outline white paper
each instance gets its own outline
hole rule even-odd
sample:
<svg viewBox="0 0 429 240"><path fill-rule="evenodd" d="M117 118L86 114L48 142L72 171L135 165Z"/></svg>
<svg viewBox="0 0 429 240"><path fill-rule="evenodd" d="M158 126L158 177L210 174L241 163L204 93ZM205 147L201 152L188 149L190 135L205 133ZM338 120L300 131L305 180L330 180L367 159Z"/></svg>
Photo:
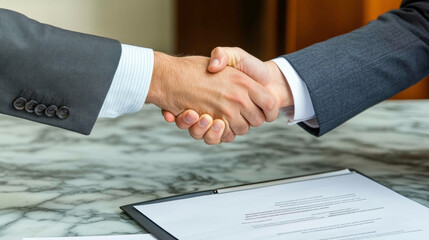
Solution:
<svg viewBox="0 0 429 240"><path fill-rule="evenodd" d="M107 236L98 236L78 237L67 237L47 238L25 238L22 240L156 240L152 235L148 234L140 234L136 235L127 235Z"/></svg>
<svg viewBox="0 0 429 240"><path fill-rule="evenodd" d="M209 240L213 239L232 240L244 239L249 240L258 239L329 240L365 240L369 239L382 240L429 240L429 209L398 194L371 180L357 173L351 173L345 175L285 184L243 191L221 194L217 194L155 204L135 206L137 209L172 235L181 240Z"/></svg>

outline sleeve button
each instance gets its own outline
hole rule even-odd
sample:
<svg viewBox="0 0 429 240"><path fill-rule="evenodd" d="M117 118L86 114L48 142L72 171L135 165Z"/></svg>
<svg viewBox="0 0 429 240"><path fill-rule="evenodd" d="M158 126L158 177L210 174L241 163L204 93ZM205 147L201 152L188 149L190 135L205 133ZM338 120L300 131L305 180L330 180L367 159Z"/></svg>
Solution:
<svg viewBox="0 0 429 240"><path fill-rule="evenodd" d="M34 110L34 113L38 116L42 116L45 112L45 111L47 108L47 106L43 104L40 104L36 106Z"/></svg>
<svg viewBox="0 0 429 240"><path fill-rule="evenodd" d="M57 117L62 120L67 119L70 113L70 109L66 106L62 106L64 107L59 108L56 114L57 114Z"/></svg>
<svg viewBox="0 0 429 240"><path fill-rule="evenodd" d="M21 97L17 98L13 103L13 107L18 110L22 110L24 109L27 102L27 100L25 98Z"/></svg>
<svg viewBox="0 0 429 240"><path fill-rule="evenodd" d="M32 101L28 101L25 106L25 110L30 113L33 113L35 108L38 104L38 102L34 100L30 100Z"/></svg>
<svg viewBox="0 0 429 240"><path fill-rule="evenodd" d="M51 117L55 116L58 110L58 107L56 105L52 105L46 108L48 109L45 110L45 114L47 117Z"/></svg>

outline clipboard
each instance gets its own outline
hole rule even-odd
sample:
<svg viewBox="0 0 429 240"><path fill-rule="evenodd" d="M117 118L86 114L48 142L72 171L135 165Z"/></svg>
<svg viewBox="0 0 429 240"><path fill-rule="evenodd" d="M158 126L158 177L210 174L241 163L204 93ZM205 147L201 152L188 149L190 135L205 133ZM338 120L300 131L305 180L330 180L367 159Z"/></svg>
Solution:
<svg viewBox="0 0 429 240"><path fill-rule="evenodd" d="M344 169L340 170L337 170L319 173L291 177L271 180L233 186L191 193L163 198L131 204L125 205L120 207L126 214L138 224L158 239L163 240L179 240L135 208L135 206L152 204L191 198L216 194L224 194L232 192L243 191L252 189L297 182L324 178L338 176L343 174L358 173L366 177L366 176L355 170L351 169Z"/></svg>
<svg viewBox="0 0 429 240"><path fill-rule="evenodd" d="M238 195L248 195L257 192L260 200L267 196L275 196L277 192L271 192L272 195L263 195L266 193L283 189L289 185L293 189L294 186L304 186L313 180L328 183L332 183L344 191L345 186L348 192L348 186L353 186L357 192L363 194L364 198L352 196L353 201L357 198L357 202L362 200L367 201L366 197L377 202L379 196L387 205L374 206L374 208L370 205L368 209L363 209L363 212L383 209L383 211L387 209L396 215L386 215L394 218L377 217L378 212L371 221L378 226L381 231L392 231L392 221L402 220L406 222L414 222L413 225L403 225L399 226L402 230L395 227L393 233L399 232L408 234L415 234L409 239L425 239L429 231L429 226L426 224L429 220L429 209L421 204L417 203L386 187L362 173L353 169L339 170L300 176L272 180L240 185L186 194L142 202L127 205L120 207L127 215L159 240L175 240L189 237L188 233L190 229L178 227L177 222L170 221L174 214L169 214L173 211L177 211L177 217L186 216L190 213L191 219L194 205L182 205L183 208L176 208L167 210L166 206L176 205L175 200L186 200L185 202L193 202L200 201L199 197L205 200L206 206L213 206L208 204L215 204L225 199L232 200ZM216 215L206 211L205 206L198 210L206 215L201 217L208 219ZM236 228L240 228L240 225L234 226L228 225L225 232L234 233ZM372 234L373 232L363 228L364 233L358 234ZM227 239L237 239L237 235L223 235L231 237ZM156 211L161 211L159 215L153 215L158 213L148 211L152 209ZM381 220L380 225L377 225L374 220ZM339 181L335 178L342 179L337 186L335 182ZM335 197L347 196L351 194L332 196ZM209 230L213 226L219 225L207 225ZM362 182L369 185L358 185ZM352 220L351 224L355 224L356 220ZM329 195L326 199L333 200ZM334 209L334 215L339 211ZM283 234L281 231L273 234ZM198 232L203 235L208 233ZM339 194L335 190L333 194ZM182 201L178 201L179 207ZM225 219L217 223L221 224ZM148 205L154 204L153 208ZM194 234L191 238L196 239ZM206 202L211 199L211 203ZM402 209L398 213L397 209ZM358 211L361 207L357 206ZM222 195L217 198L216 195ZM374 191L376 195L372 195ZM294 230L293 233L298 232ZM148 212L142 213L147 210Z"/></svg>

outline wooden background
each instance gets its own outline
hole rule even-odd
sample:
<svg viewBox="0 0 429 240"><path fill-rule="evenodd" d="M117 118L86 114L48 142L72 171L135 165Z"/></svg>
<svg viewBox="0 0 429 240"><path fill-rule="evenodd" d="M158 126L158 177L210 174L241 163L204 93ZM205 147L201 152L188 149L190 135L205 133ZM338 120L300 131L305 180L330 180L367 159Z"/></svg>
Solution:
<svg viewBox="0 0 429 240"><path fill-rule="evenodd" d="M392 9L399 8L401 0L203 0L176 0L176 54L192 54L209 55L212 49L218 46L238 46L263 60L268 60L283 54L292 52L306 47L313 44L350 31L360 27L375 19L380 15ZM429 98L429 79L425 79L418 84L394 97L396 99L420 99Z"/></svg>

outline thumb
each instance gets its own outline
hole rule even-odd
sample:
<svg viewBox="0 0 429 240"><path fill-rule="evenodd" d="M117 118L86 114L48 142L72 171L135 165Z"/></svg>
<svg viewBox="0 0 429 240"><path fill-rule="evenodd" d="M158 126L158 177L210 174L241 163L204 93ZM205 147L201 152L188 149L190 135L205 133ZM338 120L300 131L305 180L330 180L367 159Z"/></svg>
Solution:
<svg viewBox="0 0 429 240"><path fill-rule="evenodd" d="M243 49L235 47L234 48L226 47L217 47L212 51L211 56L211 60L208 69L210 72L215 73L223 70L227 65L241 71L246 74L257 82L264 86L270 82L269 75L269 71L265 64L262 61L243 50Z"/></svg>
<svg viewBox="0 0 429 240"><path fill-rule="evenodd" d="M211 52L211 56L208 68L208 71L212 73L216 73L222 71L226 67L228 62L229 62L230 57L227 52L227 51L223 50L226 48L221 47L217 47Z"/></svg>

